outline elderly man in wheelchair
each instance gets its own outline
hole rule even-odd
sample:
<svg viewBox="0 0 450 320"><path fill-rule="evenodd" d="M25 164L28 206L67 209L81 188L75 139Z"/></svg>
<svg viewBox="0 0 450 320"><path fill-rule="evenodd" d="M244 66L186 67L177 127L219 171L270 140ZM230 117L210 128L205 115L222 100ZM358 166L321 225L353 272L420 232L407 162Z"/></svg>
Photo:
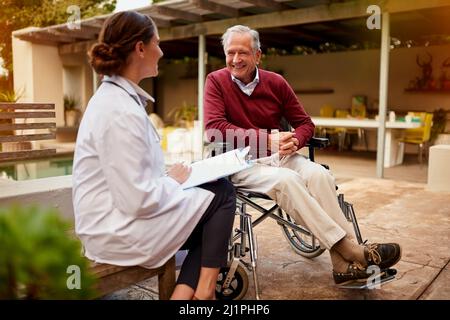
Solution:
<svg viewBox="0 0 450 320"><path fill-rule="evenodd" d="M316 147L323 147L325 142L313 139L314 125L286 80L280 75L258 68L261 52L258 32L245 26L232 26L222 35L222 42L226 58L226 67L209 74L205 83L204 116L206 133L211 142L217 142L218 131L230 149L242 146L251 146L251 153L255 163L252 167L231 176L231 182L237 187L241 219L240 228L232 238L230 257L238 258L250 250L256 292L258 297L256 266L256 252L252 228L266 217L270 216L279 222L290 243L298 253L310 257L318 256L324 248L329 251L333 268L332 275L336 284L340 285L356 281L365 281L372 274L368 271L372 265L382 270L388 270L401 259L401 247L395 243L362 243L353 210L342 198L337 198L335 180L327 168L314 162L313 153L307 158L296 152L309 143L310 151ZM223 275L222 287L228 290L231 280L227 273L237 274L238 266L232 258L230 267ZM268 213L251 200L256 197L274 200L276 204ZM264 213L262 217L252 223L244 209L248 204ZM281 122L284 117L294 131L283 129ZM351 228L348 220L353 222L355 233ZM233 245L236 239L241 239L239 245ZM227 295L227 291L222 289L222 294Z"/></svg>

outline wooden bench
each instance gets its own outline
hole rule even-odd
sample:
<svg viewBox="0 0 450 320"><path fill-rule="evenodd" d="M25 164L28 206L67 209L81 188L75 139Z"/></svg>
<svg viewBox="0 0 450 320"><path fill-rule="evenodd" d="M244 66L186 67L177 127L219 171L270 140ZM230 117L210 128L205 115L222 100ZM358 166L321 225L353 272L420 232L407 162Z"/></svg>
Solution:
<svg viewBox="0 0 450 320"><path fill-rule="evenodd" d="M92 262L90 269L92 273L97 279L97 290L100 296L102 296L124 288L136 283L158 275L159 300L168 300L173 292L175 285L175 257L172 257L161 267L154 269L147 269L139 266L125 267L106 264L101 264Z"/></svg>
<svg viewBox="0 0 450 320"><path fill-rule="evenodd" d="M32 141L55 139L55 133L56 123L54 122L55 114L55 104L17 103L0 103L0 143L2 148L0 148L0 162L5 162L32 159L51 156L56 154L56 149L32 149ZM34 130L30 134L29 130ZM53 119L49 121L45 119ZM18 119L21 119L19 123Z"/></svg>
<svg viewBox="0 0 450 320"><path fill-rule="evenodd" d="M55 104L19 103L0 103L0 147L0 163L5 162L14 162L18 160L26 160L52 156L56 154L56 149L33 149L31 141L55 139L56 124L54 120L55 118ZM148 269L137 266L127 267L117 266L105 264L91 263L90 269L92 273L97 279L97 291L100 297L133 284L158 275L159 297L162 300L169 299L175 285L175 257L173 257L161 267L153 269ZM68 236L74 237L74 230L68 232Z"/></svg>

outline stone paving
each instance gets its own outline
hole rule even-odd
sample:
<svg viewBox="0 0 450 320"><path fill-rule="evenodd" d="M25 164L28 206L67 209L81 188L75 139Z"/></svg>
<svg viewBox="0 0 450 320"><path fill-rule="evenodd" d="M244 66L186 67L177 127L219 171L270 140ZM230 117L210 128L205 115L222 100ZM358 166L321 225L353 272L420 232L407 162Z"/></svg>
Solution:
<svg viewBox="0 0 450 320"><path fill-rule="evenodd" d="M380 289L368 290L342 289L336 287L332 279L330 258L327 252L316 258L309 259L299 256L290 248L279 227L274 221L268 219L255 228L259 246L259 279L262 299L274 300L279 299L297 300L314 299L388 299L392 300L407 299L450 299L450 193L434 193L426 191L425 184L383 179L355 178L338 181L340 187L339 191L345 194L346 200L354 204L363 238L375 242L398 242L402 245L403 253L402 259L396 266L398 273L395 281L383 285ZM157 290L156 279L151 279L106 296L105 299L157 299ZM255 299L252 276L249 272L249 289L244 299Z"/></svg>

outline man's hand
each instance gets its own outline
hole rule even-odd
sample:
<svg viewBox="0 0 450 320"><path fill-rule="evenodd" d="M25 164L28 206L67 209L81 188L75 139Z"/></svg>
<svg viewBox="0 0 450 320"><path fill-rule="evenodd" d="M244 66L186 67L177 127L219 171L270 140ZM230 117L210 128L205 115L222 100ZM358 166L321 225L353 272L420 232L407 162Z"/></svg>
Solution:
<svg viewBox="0 0 450 320"><path fill-rule="evenodd" d="M291 154L297 151L298 150L299 140L294 137L293 136L290 140L282 145L280 145L279 151L279 155L282 156L286 156Z"/></svg>
<svg viewBox="0 0 450 320"><path fill-rule="evenodd" d="M168 171L168 175L179 183L181 184L185 182L187 180L191 173L192 168L181 163L177 163L173 165L172 165Z"/></svg>
<svg viewBox="0 0 450 320"><path fill-rule="evenodd" d="M273 133L269 135L269 147L272 152L279 152L280 156L284 156L289 155L297 151L299 143L298 139L294 137L294 132L279 132Z"/></svg>
<svg viewBox="0 0 450 320"><path fill-rule="evenodd" d="M281 146L289 141L294 135L294 133L290 132L274 132L276 133L271 133L269 136L269 147L271 150L276 152L279 151Z"/></svg>

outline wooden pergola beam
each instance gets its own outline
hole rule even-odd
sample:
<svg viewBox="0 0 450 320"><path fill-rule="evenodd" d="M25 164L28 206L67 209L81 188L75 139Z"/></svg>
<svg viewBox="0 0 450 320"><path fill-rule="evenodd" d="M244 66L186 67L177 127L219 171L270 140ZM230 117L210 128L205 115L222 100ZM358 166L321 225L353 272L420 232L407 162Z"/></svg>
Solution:
<svg viewBox="0 0 450 320"><path fill-rule="evenodd" d="M43 45L54 46L65 45L58 42L49 40L34 36L26 35L22 35L20 36L16 36L18 39L29 42L35 44Z"/></svg>
<svg viewBox="0 0 450 320"><path fill-rule="evenodd" d="M305 38L305 40L316 42L319 42L324 40L323 34L321 34L321 33L303 29L301 29L291 26L283 26L285 27L281 27L281 29L289 31L293 35L297 36L301 38Z"/></svg>
<svg viewBox="0 0 450 320"><path fill-rule="evenodd" d="M81 30L82 32L86 32L90 33L97 34L101 31L101 26L95 26L84 24L82 22L81 26ZM102 21L104 21L103 19Z"/></svg>
<svg viewBox="0 0 450 320"><path fill-rule="evenodd" d="M101 18L90 19L88 20L82 21L82 25L85 25L98 28L102 28L103 25L107 18L108 17L103 17Z"/></svg>
<svg viewBox="0 0 450 320"><path fill-rule="evenodd" d="M358 2L353 2L349 3L341 3L328 6L323 5L310 8L304 8L247 16L215 21L211 21L183 26L176 27L160 30L160 37L162 41L179 39L187 37L197 36L200 34L210 35L217 34L221 34L230 26L238 24L245 25L258 29L263 28L269 28L308 23L345 19L356 17L367 16L366 10L367 6Z"/></svg>
<svg viewBox="0 0 450 320"><path fill-rule="evenodd" d="M158 28L167 28L172 26L172 22L171 24L170 20L167 20L159 18L151 17L153 21L154 21Z"/></svg>
<svg viewBox="0 0 450 320"><path fill-rule="evenodd" d="M95 39L100 31L100 29L97 29L97 32L93 33L88 31L82 27L80 30L74 29L63 28L49 32L51 34L65 36L69 36L77 39L84 40L90 40Z"/></svg>
<svg viewBox="0 0 450 320"><path fill-rule="evenodd" d="M284 49L287 47L293 46L292 39L293 38L288 38L278 37L274 35L266 34L260 36L263 38L261 40L261 44L263 51L267 48L272 48L276 47L277 48Z"/></svg>
<svg viewBox="0 0 450 320"><path fill-rule="evenodd" d="M344 25L338 21L327 23L327 27L334 29L334 34L336 35L329 37L332 38L338 34L338 38L348 43L355 41L361 42L368 41L370 42L375 41L379 43L379 39L380 34L379 30L361 30L361 32L356 32L358 28L352 28Z"/></svg>
<svg viewBox="0 0 450 320"><path fill-rule="evenodd" d="M200 15L172 8L159 5L153 5L146 9L140 12L146 14L149 14L153 18L153 14L167 16L174 19L180 19L192 22L199 22L203 21L203 19Z"/></svg>
<svg viewBox="0 0 450 320"><path fill-rule="evenodd" d="M201 34L208 35L221 35L230 25L240 24L247 25L256 29L281 27L304 24L356 18L368 16L367 7L372 4L378 4L384 10L395 13L442 7L450 7L450 0L417 0L413 1L407 0L362 0L342 3L336 3L329 5L322 5L308 8L292 9L283 11L247 16L241 16L232 18L191 24L183 26L174 26L166 28L162 27L159 31L161 41L167 41L195 37ZM59 50L60 54L64 54L85 51L91 46L93 42L80 42L60 45ZM83 21L82 24L88 23L90 25L101 23L92 18L90 21ZM38 42L30 38L28 41ZM148 10L140 12L148 13Z"/></svg>
<svg viewBox="0 0 450 320"><path fill-rule="evenodd" d="M208 35L221 34L230 26L238 24L248 25L253 28L267 28L280 27L284 26L337 20L348 19L368 16L367 9L369 5L378 4L384 10L393 13L410 11L442 7L450 7L450 0L417 0L413 1L405 0L362 0L342 3L334 3L330 5L321 5L308 8L294 9L264 14L253 15L214 21L210 21L182 26L169 28L160 30L160 37L162 41L173 40L196 36L201 34Z"/></svg>
<svg viewBox="0 0 450 320"><path fill-rule="evenodd" d="M92 41L86 41L78 42L67 44L63 44L58 46L58 50L60 55L70 54L74 53L87 52L96 41L94 40L90 40Z"/></svg>
<svg viewBox="0 0 450 320"><path fill-rule="evenodd" d="M238 17L239 15L239 10L228 6L206 0L190 0L190 3L201 9L211 11L211 12L220 14L224 16L231 17Z"/></svg>
<svg viewBox="0 0 450 320"><path fill-rule="evenodd" d="M278 2L273 0L242 0L242 1L253 5L257 7L261 7L279 11L284 10L291 9L293 8L283 3Z"/></svg>
<svg viewBox="0 0 450 320"><path fill-rule="evenodd" d="M62 55L83 52L87 52L96 41L96 38L92 38L90 39L86 39L85 41L81 41L70 43L59 44L58 49L60 55ZM168 27L172 25L170 21L158 18L151 17L152 19L160 29L161 28ZM52 41L52 46L59 43L53 42ZM84 28L86 24L82 23L82 28ZM31 42L31 37L30 40L26 40ZM102 21L105 22L104 18ZM92 22L91 20L91 24L93 24Z"/></svg>
<svg viewBox="0 0 450 320"><path fill-rule="evenodd" d="M27 33L19 35L16 35L16 37L22 40L40 44L57 45L63 43L72 43L76 41L76 37L72 37L68 35L57 34L53 34L48 32L42 31L34 31L36 32Z"/></svg>

